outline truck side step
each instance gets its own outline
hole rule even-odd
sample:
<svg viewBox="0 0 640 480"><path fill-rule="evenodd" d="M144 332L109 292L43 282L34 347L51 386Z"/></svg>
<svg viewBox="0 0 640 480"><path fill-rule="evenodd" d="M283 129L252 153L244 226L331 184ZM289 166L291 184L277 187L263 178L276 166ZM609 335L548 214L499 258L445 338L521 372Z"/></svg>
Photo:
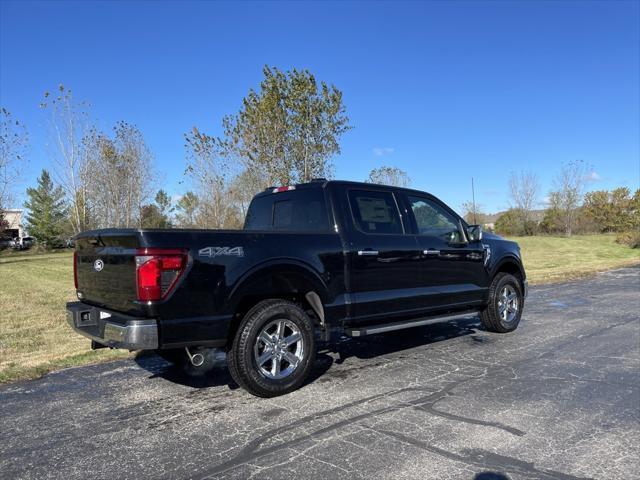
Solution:
<svg viewBox="0 0 640 480"><path fill-rule="evenodd" d="M345 329L345 335L353 337L358 337L375 334L410 328L427 325L439 323L465 318L478 313L478 310L471 310L462 312L437 316L390 323L356 328L358 327Z"/></svg>

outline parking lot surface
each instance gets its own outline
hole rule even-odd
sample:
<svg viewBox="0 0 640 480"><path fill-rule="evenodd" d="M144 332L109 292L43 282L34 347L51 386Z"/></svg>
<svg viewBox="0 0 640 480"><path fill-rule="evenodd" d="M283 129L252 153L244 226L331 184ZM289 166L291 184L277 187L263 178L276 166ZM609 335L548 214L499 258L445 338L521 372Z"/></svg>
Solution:
<svg viewBox="0 0 640 480"><path fill-rule="evenodd" d="M32 381L0 386L0 478L104 479L185 478L414 479L632 479L640 476L640 268L630 268L604 273L588 280L532 288L517 332L503 335L482 331L477 318L341 342L336 352L320 351L312 380L299 391L274 399L257 399L235 386L224 367L224 360L205 376L191 377L154 356L66 370Z"/></svg>

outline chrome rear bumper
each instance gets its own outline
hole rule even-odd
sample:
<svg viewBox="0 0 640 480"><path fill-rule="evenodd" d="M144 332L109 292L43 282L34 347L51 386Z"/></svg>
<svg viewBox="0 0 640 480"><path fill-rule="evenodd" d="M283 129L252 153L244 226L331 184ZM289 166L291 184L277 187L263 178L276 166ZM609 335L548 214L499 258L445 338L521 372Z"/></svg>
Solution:
<svg viewBox="0 0 640 480"><path fill-rule="evenodd" d="M133 317L92 306L79 302L71 302L66 305L68 323L75 331L97 343L108 347L132 350L158 349L158 328L156 319L150 319Z"/></svg>

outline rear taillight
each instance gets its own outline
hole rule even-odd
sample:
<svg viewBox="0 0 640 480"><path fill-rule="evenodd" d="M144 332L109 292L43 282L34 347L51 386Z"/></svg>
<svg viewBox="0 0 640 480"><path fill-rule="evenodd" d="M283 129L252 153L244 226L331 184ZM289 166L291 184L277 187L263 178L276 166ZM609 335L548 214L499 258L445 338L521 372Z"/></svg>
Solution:
<svg viewBox="0 0 640 480"><path fill-rule="evenodd" d="M162 249L146 248L136 250L136 264L137 296L139 301L152 301L164 299L174 288L185 269L187 264L187 255L186 251L177 249Z"/></svg>
<svg viewBox="0 0 640 480"><path fill-rule="evenodd" d="M77 251L74 250L73 267L74 280L74 284L76 291L78 288L78 280L77 271L78 255Z"/></svg>

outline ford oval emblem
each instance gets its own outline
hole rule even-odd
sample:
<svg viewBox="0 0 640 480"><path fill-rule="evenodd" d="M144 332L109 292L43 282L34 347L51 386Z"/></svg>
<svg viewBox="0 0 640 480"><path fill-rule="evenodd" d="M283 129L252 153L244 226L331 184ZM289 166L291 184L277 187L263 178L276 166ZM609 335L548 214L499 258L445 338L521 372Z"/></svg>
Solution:
<svg viewBox="0 0 640 480"><path fill-rule="evenodd" d="M102 271L104 267L104 262L100 259L98 259L94 261L94 269L97 273L98 272Z"/></svg>

